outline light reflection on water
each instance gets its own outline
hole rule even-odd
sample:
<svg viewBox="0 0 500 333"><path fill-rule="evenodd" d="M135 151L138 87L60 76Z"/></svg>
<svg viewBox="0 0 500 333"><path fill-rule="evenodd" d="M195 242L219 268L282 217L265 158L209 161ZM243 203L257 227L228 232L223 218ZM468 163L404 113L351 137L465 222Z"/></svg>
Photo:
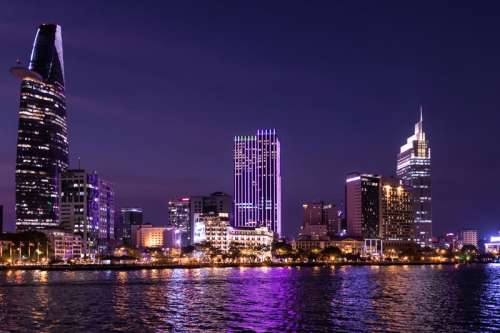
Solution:
<svg viewBox="0 0 500 333"><path fill-rule="evenodd" d="M386 266L302 268L223 268L121 271L0 271L0 316L1 330L80 331L187 331L191 332L256 330L260 332L269 331L369 331L469 332L500 331L500 265L485 265L449 266L444 265L424 266Z"/></svg>

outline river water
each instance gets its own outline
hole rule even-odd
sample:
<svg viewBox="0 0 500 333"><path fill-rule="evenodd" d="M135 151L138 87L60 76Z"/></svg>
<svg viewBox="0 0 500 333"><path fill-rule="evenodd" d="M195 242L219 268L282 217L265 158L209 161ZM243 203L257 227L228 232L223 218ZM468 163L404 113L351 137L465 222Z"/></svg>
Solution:
<svg viewBox="0 0 500 333"><path fill-rule="evenodd" d="M383 331L408 332L500 332L500 264L472 265L455 266L383 266L303 268L224 268L140 270L134 271L0 271L0 331L41 331L74 332L124 331L147 332L210 332L239 331L276 332L364 332Z"/></svg>

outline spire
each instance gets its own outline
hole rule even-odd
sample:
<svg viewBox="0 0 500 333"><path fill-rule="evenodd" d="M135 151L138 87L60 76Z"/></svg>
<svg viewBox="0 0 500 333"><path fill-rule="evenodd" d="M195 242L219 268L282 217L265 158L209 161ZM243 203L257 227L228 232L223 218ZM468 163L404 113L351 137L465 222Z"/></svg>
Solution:
<svg viewBox="0 0 500 333"><path fill-rule="evenodd" d="M424 122L423 121L423 108L421 104L419 108L420 112L420 123Z"/></svg>

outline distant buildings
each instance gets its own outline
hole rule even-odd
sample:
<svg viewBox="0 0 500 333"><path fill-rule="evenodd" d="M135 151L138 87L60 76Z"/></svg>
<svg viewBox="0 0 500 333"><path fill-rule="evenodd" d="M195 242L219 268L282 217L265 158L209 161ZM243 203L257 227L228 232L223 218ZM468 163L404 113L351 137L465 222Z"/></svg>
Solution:
<svg viewBox="0 0 500 333"><path fill-rule="evenodd" d="M83 169L71 169L62 173L60 185L61 191L61 228L67 231L82 234L84 243L84 250L86 254L93 254L107 247L108 242L114 238L114 191L109 183L99 178L98 174L94 171L89 173Z"/></svg>
<svg viewBox="0 0 500 333"><path fill-rule="evenodd" d="M270 130L258 130L256 135L248 136L235 136L234 141L233 159L234 163L234 203L235 207L234 226L239 227L258 227L265 226L280 237L282 235L281 206L281 182L280 159L280 143L274 129Z"/></svg>
<svg viewBox="0 0 500 333"><path fill-rule="evenodd" d="M132 244L132 227L141 225L144 223L143 208L131 207L129 208L121 208L120 213L119 222L117 228L117 237L123 244L130 245Z"/></svg>
<svg viewBox="0 0 500 333"><path fill-rule="evenodd" d="M347 232L349 236L367 238L380 238L380 191L381 177L377 175L356 173L352 173L347 176L346 183L346 206Z"/></svg>
<svg viewBox="0 0 500 333"><path fill-rule="evenodd" d="M313 237L318 237L327 235L328 233L333 234L337 234L340 230L340 221L337 213L336 206L332 203L325 203L321 201L316 203L305 203L302 205L303 209L303 224L300 231L300 235L305 235Z"/></svg>
<svg viewBox="0 0 500 333"><path fill-rule="evenodd" d="M133 232L132 245L138 248L161 248L165 246L167 242L167 227L155 227L149 224L143 224L141 225L136 225L132 228Z"/></svg>
<svg viewBox="0 0 500 333"><path fill-rule="evenodd" d="M413 209L411 192L400 184L396 179L383 177L381 181L380 194L380 238L387 240L401 240L410 241L414 239Z"/></svg>
<svg viewBox="0 0 500 333"><path fill-rule="evenodd" d="M37 31L28 68L20 67L11 68L11 74L21 79L21 96L20 100L16 166L16 227L19 231L59 226L59 178L61 174L68 166L68 135L66 113L65 88L61 27L53 24L42 24Z"/></svg>
<svg viewBox="0 0 500 333"><path fill-rule="evenodd" d="M423 123L422 110L420 107L420 120L415 126L415 131L413 135L407 139L407 143L400 148L400 152L397 159L397 175L404 185L408 186L412 192L413 200L413 209L416 241L422 245L431 245L432 241L432 212L431 189L431 151L429 147L429 142L426 138L423 128Z"/></svg>
<svg viewBox="0 0 500 333"><path fill-rule="evenodd" d="M493 255L498 256L500 255L500 231L497 236L491 236L490 238L490 242L486 243L485 244L485 252Z"/></svg>
<svg viewBox="0 0 500 333"><path fill-rule="evenodd" d="M312 250L322 250L328 247L336 247L340 249L343 253L348 254L361 254L363 250L363 240L358 237L348 237L326 236L317 238L307 237L300 237L292 242L292 246L294 249L298 249L307 251Z"/></svg>
<svg viewBox="0 0 500 333"><path fill-rule="evenodd" d="M461 241L462 245L472 245L477 248L478 248L478 231L474 229L465 229L461 231Z"/></svg>
<svg viewBox="0 0 500 333"><path fill-rule="evenodd" d="M197 215L204 214L226 214L231 221L232 213L232 197L222 192L215 192L207 196L192 196L179 199L170 200L168 204L169 216L169 226L178 229L182 234L182 246L187 246L193 244L193 229L196 218Z"/></svg>

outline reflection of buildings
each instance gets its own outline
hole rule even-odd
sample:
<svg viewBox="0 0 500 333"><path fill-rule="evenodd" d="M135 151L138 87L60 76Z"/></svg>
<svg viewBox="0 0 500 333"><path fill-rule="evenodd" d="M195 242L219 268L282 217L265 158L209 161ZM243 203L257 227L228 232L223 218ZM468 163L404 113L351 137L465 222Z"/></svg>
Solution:
<svg viewBox="0 0 500 333"><path fill-rule="evenodd" d="M10 72L21 79L21 94L19 112L19 123L17 147L16 170L16 228L21 231L31 229L41 229L59 226L59 175L68 167L68 154L69 150L67 129L64 72L61 27L53 24L42 24L37 31L28 69L21 67L13 67Z"/></svg>
<svg viewBox="0 0 500 333"><path fill-rule="evenodd" d="M461 231L461 240L462 246L465 245L472 245L476 247L477 249L478 245L478 231L474 229L465 229Z"/></svg>
<svg viewBox="0 0 500 333"><path fill-rule="evenodd" d="M415 235L416 241L423 245L431 245L432 239L431 179L431 151L429 147L429 142L426 138L423 126L422 109L420 109L420 120L415 126L415 131L413 135L407 139L407 143L401 147L397 162L397 175L404 185L409 187L412 193L413 199L413 216L415 227Z"/></svg>
<svg viewBox="0 0 500 333"><path fill-rule="evenodd" d="M346 206L347 232L349 236L367 238L378 238L380 233L379 228L379 220L380 216L379 211L380 208L379 201L381 176L369 174L352 173L347 176L346 183Z"/></svg>
<svg viewBox="0 0 500 333"><path fill-rule="evenodd" d="M169 201L168 207L169 211L169 226L181 231L182 235L182 246L192 245L193 241L194 226L196 215L203 214L226 214L230 220L232 216L232 200L231 196L222 192L215 192L207 196L192 196Z"/></svg>
<svg viewBox="0 0 500 333"><path fill-rule="evenodd" d="M340 229L339 223L340 223L335 205L331 203L325 203L321 201L317 203L305 203L302 205L303 209L303 225L300 231L300 235L306 235L314 237L319 236L324 236L329 233L333 234L337 234Z"/></svg>
<svg viewBox="0 0 500 333"><path fill-rule="evenodd" d="M280 160L280 143L274 129L272 130L258 130L256 135L248 136L235 136L234 141L233 159L234 163L234 203L235 207L234 226L239 227L259 227L264 226L281 237L281 183Z"/></svg>

